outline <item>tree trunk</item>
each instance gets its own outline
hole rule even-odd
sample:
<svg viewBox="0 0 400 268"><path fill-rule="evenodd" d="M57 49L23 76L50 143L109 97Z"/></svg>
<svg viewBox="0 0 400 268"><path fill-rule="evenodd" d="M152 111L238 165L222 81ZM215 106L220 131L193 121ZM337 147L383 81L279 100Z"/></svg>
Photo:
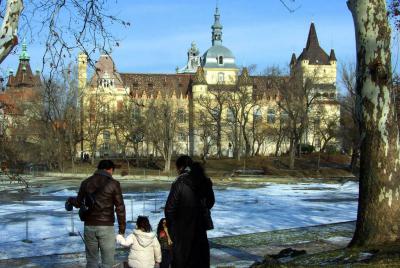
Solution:
<svg viewBox="0 0 400 268"><path fill-rule="evenodd" d="M8 0L6 3L6 8L5 15L3 19L2 26L0 32L0 65L6 57L10 54L12 50L18 43L18 37L17 35L20 16L23 10L23 0Z"/></svg>
<svg viewBox="0 0 400 268"><path fill-rule="evenodd" d="M218 158L222 158L222 149L221 140L222 134L221 136L222 131L221 120L220 118L218 123L217 121L217 142L216 140L217 146L217 156Z"/></svg>
<svg viewBox="0 0 400 268"><path fill-rule="evenodd" d="M351 158L350 169L353 174L356 174L357 168L358 159L359 155L359 151L358 146L354 148L353 147Z"/></svg>
<svg viewBox="0 0 400 268"><path fill-rule="evenodd" d="M295 142L293 138L290 139L289 156L289 169L294 169L295 160L296 146Z"/></svg>
<svg viewBox="0 0 400 268"><path fill-rule="evenodd" d="M399 133L393 98L391 73L390 30L386 13L386 0L348 0L347 4L352 14L355 26L357 54L357 80L356 84L357 100L356 112L361 115L360 130L361 135L360 160L360 189L357 221L355 234L349 246L366 247L396 242L400 237L400 182L399 177L400 167L399 152L400 154Z"/></svg>

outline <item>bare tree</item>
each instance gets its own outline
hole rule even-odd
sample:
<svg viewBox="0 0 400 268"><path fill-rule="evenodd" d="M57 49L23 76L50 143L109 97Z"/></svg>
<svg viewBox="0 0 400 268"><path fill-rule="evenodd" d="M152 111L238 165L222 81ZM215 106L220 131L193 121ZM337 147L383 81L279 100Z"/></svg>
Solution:
<svg viewBox="0 0 400 268"><path fill-rule="evenodd" d="M177 115L177 111L174 106L170 101L170 100L167 96L159 99L153 99L146 103L146 108L147 112L146 116L147 122L147 133L146 135L150 141L152 141L154 148L160 153L164 160L164 171L169 173L170 169L170 165L173 154L174 148L174 139L178 131Z"/></svg>
<svg viewBox="0 0 400 268"><path fill-rule="evenodd" d="M345 148L350 146L351 152L351 157L350 168L354 174L356 171L358 160L360 147L360 143L359 122L360 115L356 113L355 106L356 108L356 94L355 87L356 81L355 64L343 64L341 67L341 77L340 79L342 84L345 88L347 93L341 100L341 124L342 126L341 131L341 135L343 138L342 142Z"/></svg>
<svg viewBox="0 0 400 268"><path fill-rule="evenodd" d="M122 151L122 155L126 160L126 149L128 144L132 144L135 155L136 166L139 166L140 157L139 150L139 146L145 139L146 126L145 109L144 111L145 104L139 101L130 98L125 101L121 103L120 107L117 107L117 109L112 116L112 123L117 142Z"/></svg>
<svg viewBox="0 0 400 268"><path fill-rule="evenodd" d="M110 120L111 116L109 104L100 89L96 88L96 92L92 93L86 97L86 102L87 102L86 106L89 107L89 111L86 112L83 119L86 131L84 138L89 144L91 154L91 158L92 164L94 164L94 160L98 151L98 145L100 134L104 133L110 126Z"/></svg>
<svg viewBox="0 0 400 268"><path fill-rule="evenodd" d="M250 155L252 146L251 134L252 124L252 118L255 107L258 105L257 100L254 96L252 86L252 82L248 73L247 68L243 68L241 75L238 77L238 81L233 90L228 94L227 103L228 110L227 123L230 128L231 141L233 142L234 156L237 160L240 160L243 148L242 147L244 144L244 154L247 158Z"/></svg>
<svg viewBox="0 0 400 268"><path fill-rule="evenodd" d="M215 142L217 149L217 157L220 158L222 157L222 131L224 122L223 117L224 110L228 99L228 92L226 88L223 84L218 84L207 92L210 93L206 96L200 96L197 100L199 106L207 113L206 117L212 120L210 122L215 129L215 134L210 137L215 137ZM205 127L205 125L202 126Z"/></svg>
<svg viewBox="0 0 400 268"><path fill-rule="evenodd" d="M395 26L398 31L400 30L400 5L399 1L395 0L391 0L388 10L388 12Z"/></svg>
<svg viewBox="0 0 400 268"><path fill-rule="evenodd" d="M121 20L109 12L109 6L106 0L90 0L86 1L80 0L57 0L53 1L41 0L7 0L5 1L0 1L0 10L5 10L5 14L1 14L3 19L0 35L0 63L11 53L13 49L18 43L18 39L22 37L27 37L34 42L36 38L45 43L45 52L43 56L43 68L49 68L49 79L52 79L54 73L58 73L67 65L75 50L84 51L89 57L98 50L104 51L109 53L114 46L118 45L118 41L114 36L107 26L111 23L118 23L125 26L129 26L129 22ZM36 18L39 22L34 24L31 18Z"/></svg>

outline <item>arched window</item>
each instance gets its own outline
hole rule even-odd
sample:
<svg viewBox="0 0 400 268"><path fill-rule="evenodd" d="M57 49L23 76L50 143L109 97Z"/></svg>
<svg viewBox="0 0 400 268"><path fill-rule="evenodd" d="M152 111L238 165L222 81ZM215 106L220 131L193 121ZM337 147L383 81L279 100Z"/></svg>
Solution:
<svg viewBox="0 0 400 268"><path fill-rule="evenodd" d="M255 107L254 111L253 112L253 121L256 122L260 122L262 119L262 115L260 107Z"/></svg>
<svg viewBox="0 0 400 268"><path fill-rule="evenodd" d="M276 123L275 122L275 110L273 109L268 109L267 119L267 123L272 124Z"/></svg>
<svg viewBox="0 0 400 268"><path fill-rule="evenodd" d="M104 130L103 133L103 139L105 142L109 142L110 141L110 137L111 135L110 131L106 130Z"/></svg>
<svg viewBox="0 0 400 268"><path fill-rule="evenodd" d="M219 56L218 59L218 64L222 65L223 63L223 56Z"/></svg>
<svg viewBox="0 0 400 268"><path fill-rule="evenodd" d="M227 118L228 122L232 123L233 122L235 121L235 113L233 109L232 108L228 108L227 113Z"/></svg>

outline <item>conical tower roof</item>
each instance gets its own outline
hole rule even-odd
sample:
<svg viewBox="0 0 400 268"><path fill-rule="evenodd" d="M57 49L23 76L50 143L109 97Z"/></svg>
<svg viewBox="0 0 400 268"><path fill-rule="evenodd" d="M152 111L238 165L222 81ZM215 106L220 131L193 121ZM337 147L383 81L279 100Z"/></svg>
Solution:
<svg viewBox="0 0 400 268"><path fill-rule="evenodd" d="M303 50L303 51L298 58L297 61L306 60L308 60L310 65L326 65L330 64L328 54L320 47L314 23L311 23L309 32L307 40L306 46Z"/></svg>

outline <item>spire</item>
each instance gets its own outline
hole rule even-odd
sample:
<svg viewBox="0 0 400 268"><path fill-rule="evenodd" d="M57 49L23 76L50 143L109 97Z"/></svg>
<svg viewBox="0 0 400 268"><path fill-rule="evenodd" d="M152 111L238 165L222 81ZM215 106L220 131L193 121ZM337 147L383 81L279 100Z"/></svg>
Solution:
<svg viewBox="0 0 400 268"><path fill-rule="evenodd" d="M306 47L307 51L310 48L315 48L319 47L319 44L317 35L314 23L312 21L310 28L308 37Z"/></svg>
<svg viewBox="0 0 400 268"><path fill-rule="evenodd" d="M201 66L199 67L198 67L195 75L193 81L193 85L206 85L207 83L205 77L204 70Z"/></svg>
<svg viewBox="0 0 400 268"><path fill-rule="evenodd" d="M30 58L30 57L27 51L27 45L25 39L24 40L22 44L22 51L19 57L20 60L29 60Z"/></svg>
<svg viewBox="0 0 400 268"><path fill-rule="evenodd" d="M334 50L332 48L330 53L329 60L331 61L337 61Z"/></svg>
<svg viewBox="0 0 400 268"><path fill-rule="evenodd" d="M290 63L291 66L295 65L297 61L295 53L292 53L292 55Z"/></svg>
<svg viewBox="0 0 400 268"><path fill-rule="evenodd" d="M244 67L241 74L238 78L238 84L241 86L247 85L251 85L252 82L248 72L248 69L245 67Z"/></svg>
<svg viewBox="0 0 400 268"><path fill-rule="evenodd" d="M222 43L222 29L223 27L220 22L220 16L218 6L217 4L215 11L214 18L214 24L211 26L212 30L212 45L221 45Z"/></svg>

